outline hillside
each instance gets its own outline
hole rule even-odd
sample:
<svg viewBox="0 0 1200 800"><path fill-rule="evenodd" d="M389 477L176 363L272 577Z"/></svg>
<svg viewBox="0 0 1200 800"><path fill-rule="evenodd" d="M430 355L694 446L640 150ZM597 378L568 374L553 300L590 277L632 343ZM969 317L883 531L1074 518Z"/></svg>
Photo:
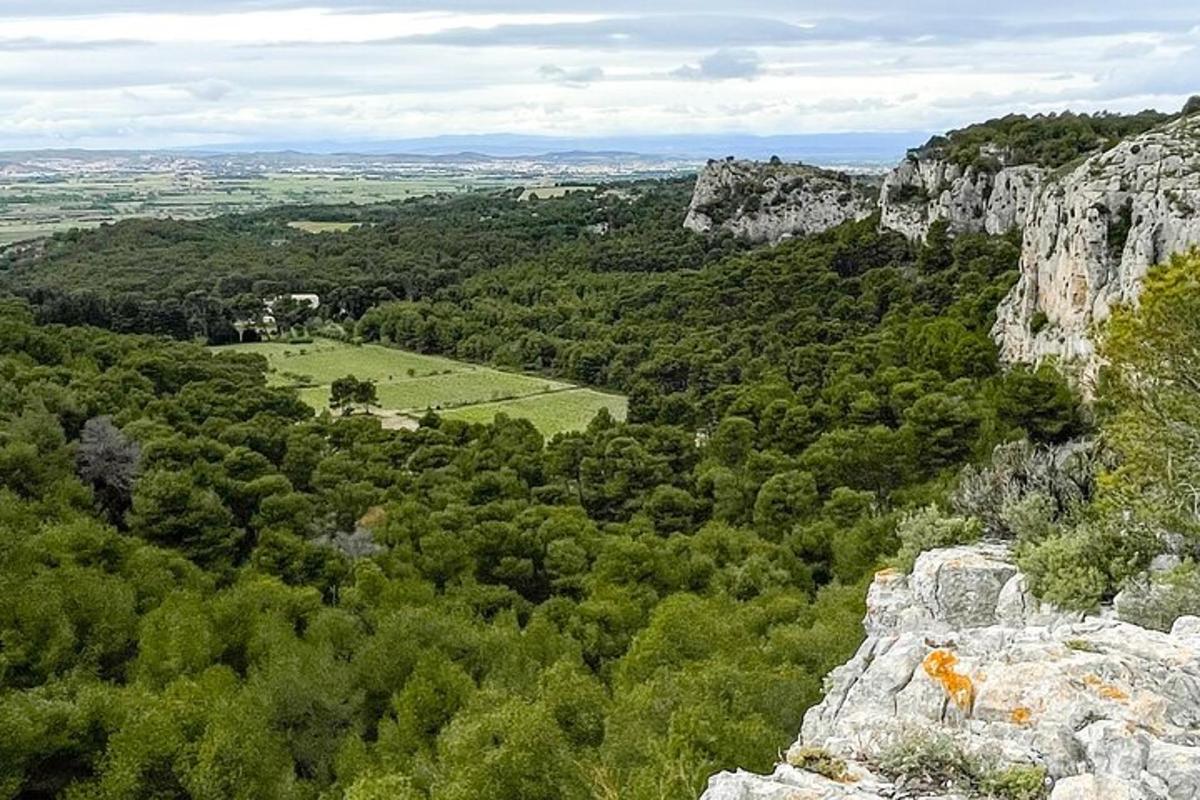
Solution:
<svg viewBox="0 0 1200 800"><path fill-rule="evenodd" d="M8 797L583 800L598 797L734 800L764 797L879 797L885 791L1032 800L1082 797L1100 778L1126 781L1151 800L1178 800L1159 784L1185 787L1195 733L1191 622L1199 608L1195 356L1200 333L1200 260L1164 249L1138 279L1140 307L1114 306L1092 341L1106 367L1091 407L1053 365L1006 364L993 334L1005 299L1029 284L1031 231L933 222L923 237L886 229L886 214L852 206L838 224L757 247L717 225L706 235L686 229L691 183L649 180L540 200L505 191L364 207L288 208L199 222L127 222L6 253L0 269L0 441L0 788ZM340 354L365 342L627 393L627 420L600 413L583 429L546 439L528 420L423 416L415 430L388 430L368 414L317 414L256 355L207 347L267 328L267 315L286 341L333 336ZM1118 186L1152 144L1185 142L1191 118L1139 133L1039 188L1032 213L1095 165ZM942 737L884 760L864 734L914 720ZM833 785L789 765L761 781L799 732L815 750L792 760L826 774L843 762L860 780ZM1169 157L1134 202L1165 198ZM1186 249L1193 216L1180 213L1171 249ZM345 223L320 234L296 229L295 221ZM1131 739L1116 726L1159 721ZM322 363L322 381L338 381L338 364ZM1069 710L1049 707L1065 691Z"/></svg>

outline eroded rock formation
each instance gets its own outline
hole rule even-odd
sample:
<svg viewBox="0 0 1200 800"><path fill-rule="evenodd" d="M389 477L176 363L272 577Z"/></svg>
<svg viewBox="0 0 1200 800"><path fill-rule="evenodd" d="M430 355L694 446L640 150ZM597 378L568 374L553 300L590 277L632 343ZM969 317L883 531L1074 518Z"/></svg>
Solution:
<svg viewBox="0 0 1200 800"><path fill-rule="evenodd" d="M707 233L719 228L752 242L774 244L788 237L818 233L848 221L865 218L876 210L877 190L870 180L799 164L724 160L711 162L699 173L684 226L699 233Z"/></svg>
<svg viewBox="0 0 1200 800"><path fill-rule="evenodd" d="M1058 612L1035 601L1004 547L983 545L931 551L921 555L909 577L889 570L878 574L868 596L867 637L855 656L829 676L826 698L806 714L799 739L789 752L788 761L799 762L805 747L845 760L845 773L832 778L782 762L771 776L727 772L713 777L702 800L872 800L876 798L964 798L959 789L896 785L877 766L889 750L909 737L939 734L963 751L999 764L1043 766L1052 785L1051 800L1182 800L1200 797L1200 618L1180 618L1169 635L1116 620L1111 614L1088 617Z"/></svg>
<svg viewBox="0 0 1200 800"><path fill-rule="evenodd" d="M1000 307L993 332L1005 360L1031 362L1050 356L1081 363L1086 369L1094 365L1090 329L1108 316L1113 305L1135 301L1145 271L1152 265L1200 243L1200 115L1192 115L1120 143L1047 182L1025 224L1020 280Z"/></svg>
<svg viewBox="0 0 1200 800"><path fill-rule="evenodd" d="M940 154L915 151L885 177L880 195L881 226L902 233L912 241L924 241L933 222L946 220L952 232L1001 234L1023 226L1045 178L1046 172L1038 167L1025 165L983 169L961 166L944 159Z"/></svg>

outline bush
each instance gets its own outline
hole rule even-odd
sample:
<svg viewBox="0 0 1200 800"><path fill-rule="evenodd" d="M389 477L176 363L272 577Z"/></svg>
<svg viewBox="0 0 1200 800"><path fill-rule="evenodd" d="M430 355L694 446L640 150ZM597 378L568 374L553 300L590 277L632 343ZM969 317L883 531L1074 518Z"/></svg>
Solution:
<svg viewBox="0 0 1200 800"><path fill-rule="evenodd" d="M982 526L978 519L956 516L948 516L935 506L931 505L921 510L906 515L897 526L896 532L902 546L896 557L896 567L905 572L910 572L919 554L932 549L976 542L982 534Z"/></svg>
<svg viewBox="0 0 1200 800"><path fill-rule="evenodd" d="M1018 533L1011 525L1031 522L1026 516L1036 510L1051 513L1051 520L1057 524L1068 523L1095 492L1095 476L1101 460L1096 446L1091 442L1079 441L1057 446L1039 446L1023 440L999 446L993 452L991 464L981 468L967 466L960 474L951 502L958 514L980 518L987 535L1017 539ZM1032 496L1041 496L1047 500L1026 500Z"/></svg>
<svg viewBox="0 0 1200 800"><path fill-rule="evenodd" d="M1086 524L1051 536L1040 542L1018 548L1018 565L1027 576L1031 591L1038 597L1062 608L1088 611L1093 610L1103 601L1111 599L1126 580L1144 569L1158 549L1157 540L1140 528L1124 530L1101 524Z"/></svg>
<svg viewBox="0 0 1200 800"><path fill-rule="evenodd" d="M852 778L847 769L846 761L819 747L803 747L793 751L789 751L787 759L789 764L798 768L821 775L836 782L849 782Z"/></svg>
<svg viewBox="0 0 1200 800"><path fill-rule="evenodd" d="M915 730L898 738L894 743L879 754L877 764L880 771L893 780L902 781L910 788L955 788L969 791L979 770L978 762L951 737L945 734L920 730Z"/></svg>
<svg viewBox="0 0 1200 800"><path fill-rule="evenodd" d="M1170 571L1152 575L1143 581L1129 587L1123 595L1117 609L1119 618L1125 621L1155 630L1168 631L1181 615L1200 615L1200 566L1190 560Z"/></svg>
<svg viewBox="0 0 1200 800"><path fill-rule="evenodd" d="M1045 328L1049 321L1047 314L1041 310L1037 310L1032 316L1030 322L1030 333L1035 335Z"/></svg>
<svg viewBox="0 0 1200 800"><path fill-rule="evenodd" d="M1046 767L1033 764L1002 764L992 757L969 753L953 738L945 734L916 730L901 737L879 755L876 766L888 777L904 784L906 789L927 790L954 789L967 794L1003 800L1041 800L1047 796L1049 782Z"/></svg>
<svg viewBox="0 0 1200 800"><path fill-rule="evenodd" d="M981 776L977 789L986 796L1011 800L1039 800L1047 796L1049 779L1046 767L1039 765L1013 765L992 770Z"/></svg>

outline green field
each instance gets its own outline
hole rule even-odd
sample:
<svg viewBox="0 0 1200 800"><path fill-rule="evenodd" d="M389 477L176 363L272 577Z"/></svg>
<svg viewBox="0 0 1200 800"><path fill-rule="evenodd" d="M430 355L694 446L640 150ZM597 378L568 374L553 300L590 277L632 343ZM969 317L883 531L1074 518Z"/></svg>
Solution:
<svg viewBox="0 0 1200 800"><path fill-rule="evenodd" d="M249 176L218 177L188 173L103 174L56 178L9 178L0 180L0 246L74 228L86 228L130 218L159 218L196 219L224 214L258 210L280 205L373 203L402 200L414 196L510 185L513 180L490 176L458 175L435 176L398 174L380 178L361 175L280 172ZM338 230L337 223L299 222L294 227L311 232Z"/></svg>
<svg viewBox="0 0 1200 800"><path fill-rule="evenodd" d="M288 223L289 227L309 233L319 234L324 233L339 232L345 232L357 228L360 223L346 222L330 222L303 220L301 221L293 221Z"/></svg>
<svg viewBox="0 0 1200 800"><path fill-rule="evenodd" d="M488 422L498 413L528 419L546 436L584 428L602 407L618 419L625 418L626 398L536 376L507 372L439 357L423 355L377 345L356 346L320 338L309 345L271 342L214 347L215 352L254 352L267 358L271 371L269 377L271 384L297 386L301 399L319 411L328 407L329 385L333 380L348 375L377 381L380 413L394 427L403 427L432 409L445 417L473 422Z"/></svg>

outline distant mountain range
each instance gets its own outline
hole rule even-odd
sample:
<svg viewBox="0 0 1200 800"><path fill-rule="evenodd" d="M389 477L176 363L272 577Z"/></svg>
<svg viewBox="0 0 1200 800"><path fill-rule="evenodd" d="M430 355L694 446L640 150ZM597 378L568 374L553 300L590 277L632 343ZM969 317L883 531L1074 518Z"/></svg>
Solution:
<svg viewBox="0 0 1200 800"><path fill-rule="evenodd" d="M260 141L147 151L121 151L127 157L137 152L172 153L195 157L260 154L294 154L300 156L394 156L409 159L426 158L439 161L481 161L489 159L528 159L577 163L609 161L641 157L675 161L696 162L728 156L764 160L772 156L819 165L891 166L908 150L929 138L927 132L895 132L891 133L834 133L763 136L735 133L720 134L640 135L596 137L565 137L511 134L450 135L390 140ZM43 156L52 152L62 158L86 158L96 151L63 150L59 151L36 151ZM28 157L30 152L0 154L0 158Z"/></svg>

